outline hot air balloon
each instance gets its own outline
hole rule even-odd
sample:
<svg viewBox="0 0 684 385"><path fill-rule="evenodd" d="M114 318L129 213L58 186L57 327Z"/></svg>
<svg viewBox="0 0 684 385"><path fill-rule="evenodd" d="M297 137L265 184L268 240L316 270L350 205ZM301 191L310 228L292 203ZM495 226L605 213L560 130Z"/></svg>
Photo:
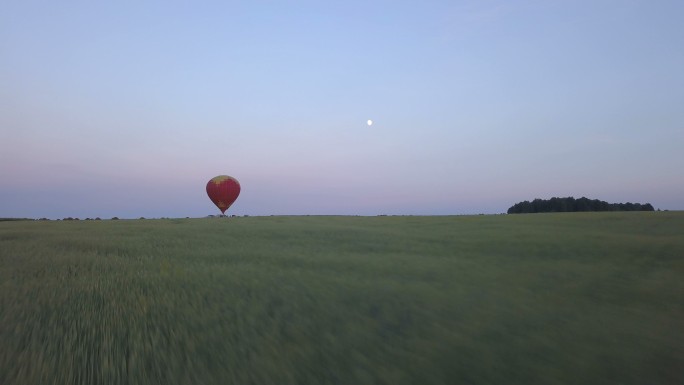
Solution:
<svg viewBox="0 0 684 385"><path fill-rule="evenodd" d="M207 183L206 188L207 193L212 202L216 205L223 214L236 200L241 190L239 182L235 178L224 175L220 175L213 178Z"/></svg>

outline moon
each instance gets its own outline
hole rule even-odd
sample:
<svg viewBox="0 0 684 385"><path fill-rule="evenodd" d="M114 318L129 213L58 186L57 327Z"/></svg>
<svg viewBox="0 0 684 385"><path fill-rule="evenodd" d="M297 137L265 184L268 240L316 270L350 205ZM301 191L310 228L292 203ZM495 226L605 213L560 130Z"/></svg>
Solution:
<svg viewBox="0 0 684 385"><path fill-rule="evenodd" d="M367 119L367 124L368 126L372 126L373 122L373 121L369 119L368 121Z"/></svg>

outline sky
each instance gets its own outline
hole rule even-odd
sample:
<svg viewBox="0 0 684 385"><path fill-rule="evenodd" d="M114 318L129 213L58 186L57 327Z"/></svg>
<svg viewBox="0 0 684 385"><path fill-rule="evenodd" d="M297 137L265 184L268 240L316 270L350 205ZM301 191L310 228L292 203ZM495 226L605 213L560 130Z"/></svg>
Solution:
<svg viewBox="0 0 684 385"><path fill-rule="evenodd" d="M242 194L226 214L247 215L435 215L501 213L519 201L571 196L618 202L650 203L659 209L684 210L684 1L621 0L281 1L23 1L0 2L0 217L200 217L219 212L206 195L205 184L216 175L227 174L241 181Z"/></svg>

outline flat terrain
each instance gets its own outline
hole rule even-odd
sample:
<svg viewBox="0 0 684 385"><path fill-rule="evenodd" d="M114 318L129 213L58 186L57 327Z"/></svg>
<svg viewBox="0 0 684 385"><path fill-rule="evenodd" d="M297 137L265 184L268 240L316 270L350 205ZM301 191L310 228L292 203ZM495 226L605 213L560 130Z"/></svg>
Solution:
<svg viewBox="0 0 684 385"><path fill-rule="evenodd" d="M269 217L100 221L0 222L0 384L570 384L684 384L684 212L651 212L647 213L576 213L482 216L413 217Z"/></svg>

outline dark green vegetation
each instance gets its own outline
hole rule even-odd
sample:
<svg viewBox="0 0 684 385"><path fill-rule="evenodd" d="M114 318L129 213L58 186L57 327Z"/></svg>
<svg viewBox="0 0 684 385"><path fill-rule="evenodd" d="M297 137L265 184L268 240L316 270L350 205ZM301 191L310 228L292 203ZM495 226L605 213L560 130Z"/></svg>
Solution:
<svg viewBox="0 0 684 385"><path fill-rule="evenodd" d="M579 213L500 216L430 217L265 217L161 220L16 222L0 223L0 384L526 384L672 384L684 382L684 212L651 212L647 213Z"/></svg>
<svg viewBox="0 0 684 385"><path fill-rule="evenodd" d="M585 197L577 199L570 197L562 198L554 197L548 200L534 199L532 202L528 201L519 202L509 208L507 214L530 213L567 212L586 212L591 211L595 212L612 211L654 211L653 206L649 203L644 204L627 202L628 203L610 203L596 199L591 200Z"/></svg>

